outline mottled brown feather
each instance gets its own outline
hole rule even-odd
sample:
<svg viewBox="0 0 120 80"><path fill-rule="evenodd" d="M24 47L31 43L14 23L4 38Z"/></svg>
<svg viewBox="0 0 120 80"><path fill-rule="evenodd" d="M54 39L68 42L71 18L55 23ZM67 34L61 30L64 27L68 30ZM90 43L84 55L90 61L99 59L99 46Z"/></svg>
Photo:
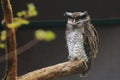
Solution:
<svg viewBox="0 0 120 80"><path fill-rule="evenodd" d="M98 34L96 30L93 25L89 23L90 24L84 24L87 26L84 26L84 34L83 32L84 40L84 47L89 60L88 61L88 67L89 69L93 60L96 56L98 52L98 45L99 39L98 38Z"/></svg>

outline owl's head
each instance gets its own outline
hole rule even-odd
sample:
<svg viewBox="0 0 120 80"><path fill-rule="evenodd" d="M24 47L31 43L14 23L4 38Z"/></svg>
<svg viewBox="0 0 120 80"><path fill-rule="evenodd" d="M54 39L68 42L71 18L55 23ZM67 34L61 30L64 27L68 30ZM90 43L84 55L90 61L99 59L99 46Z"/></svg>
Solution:
<svg viewBox="0 0 120 80"><path fill-rule="evenodd" d="M83 12L72 12L74 13L69 12L65 12L65 14L64 15L68 17L68 24L74 24L72 25L77 24L83 24L85 22L90 21L90 17L87 12L87 11Z"/></svg>

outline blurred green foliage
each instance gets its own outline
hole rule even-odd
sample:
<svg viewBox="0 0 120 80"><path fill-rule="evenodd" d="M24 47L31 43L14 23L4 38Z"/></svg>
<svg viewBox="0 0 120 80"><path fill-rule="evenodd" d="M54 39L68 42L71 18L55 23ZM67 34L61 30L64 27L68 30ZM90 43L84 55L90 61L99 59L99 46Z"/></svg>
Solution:
<svg viewBox="0 0 120 80"><path fill-rule="evenodd" d="M22 10L24 11L17 12L17 17L14 18L12 23L6 25L10 28L17 28L23 25L28 25L29 24L29 20L27 20L28 18L37 16L38 13L34 4L32 3L31 3L27 5L28 9L26 10ZM47 31L46 31L39 29L40 30L36 30L34 36L35 34L35 39L39 40L42 41L40 40L45 41L50 41L55 39L56 37L55 33L54 32L49 30ZM4 43L6 39L6 31L4 30L0 32L1 36L0 34L0 48L3 48L1 49L5 48L5 43Z"/></svg>

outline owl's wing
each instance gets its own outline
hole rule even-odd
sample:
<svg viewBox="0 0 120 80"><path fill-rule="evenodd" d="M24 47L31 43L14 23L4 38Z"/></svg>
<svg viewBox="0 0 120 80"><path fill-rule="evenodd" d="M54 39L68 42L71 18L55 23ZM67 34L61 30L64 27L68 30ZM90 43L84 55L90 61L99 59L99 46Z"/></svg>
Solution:
<svg viewBox="0 0 120 80"><path fill-rule="evenodd" d="M88 57L89 62L91 65L91 63L96 56L96 55L98 51L98 44L99 40L98 42L99 38L98 40L98 34L96 30L92 24L87 24L84 28L84 34L83 32L84 41L84 45L85 51Z"/></svg>

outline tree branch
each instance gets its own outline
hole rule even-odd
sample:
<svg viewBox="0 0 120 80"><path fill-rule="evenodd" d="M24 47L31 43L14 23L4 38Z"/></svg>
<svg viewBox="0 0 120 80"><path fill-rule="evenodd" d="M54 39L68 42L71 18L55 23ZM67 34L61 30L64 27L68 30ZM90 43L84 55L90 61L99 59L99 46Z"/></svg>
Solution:
<svg viewBox="0 0 120 80"><path fill-rule="evenodd" d="M52 80L52 79L61 77L73 74L82 73L83 71L87 71L87 69L83 68L82 65L86 65L86 63L82 60L77 60L75 61L69 61L62 63L52 66L51 66L44 68L36 70L32 72L30 72L24 75L19 77L18 80Z"/></svg>
<svg viewBox="0 0 120 80"><path fill-rule="evenodd" d="M2 7L4 18L3 22L4 20L4 26L7 32L7 36L6 45L7 45L6 52L6 59L7 61L6 66L7 64L6 69L6 74L4 78L4 80L16 80L17 78L17 57L16 42L16 36L15 29L12 29L8 28L7 24L9 24L13 22L13 12L12 7L10 1L11 0L1 0ZM9 54L10 53L12 54Z"/></svg>
<svg viewBox="0 0 120 80"><path fill-rule="evenodd" d="M13 19L13 14L12 7L10 3L10 0L1 0L2 8L4 17L4 21L6 24L11 23L12 23Z"/></svg>

